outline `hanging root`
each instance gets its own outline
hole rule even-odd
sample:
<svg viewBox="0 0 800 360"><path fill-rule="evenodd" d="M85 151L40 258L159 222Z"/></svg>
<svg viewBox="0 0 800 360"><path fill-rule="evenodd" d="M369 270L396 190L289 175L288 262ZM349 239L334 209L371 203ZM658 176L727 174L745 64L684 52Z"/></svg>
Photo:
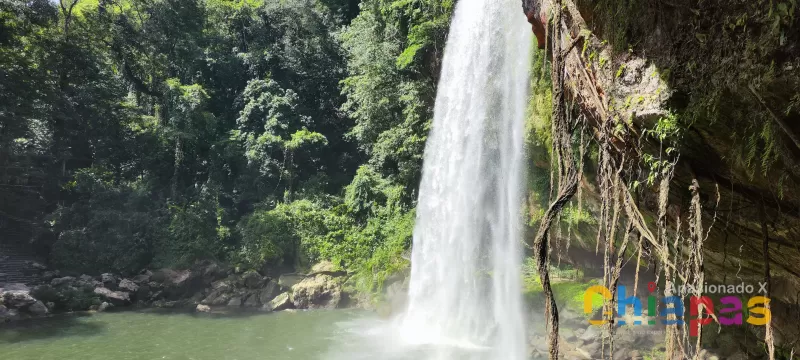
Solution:
<svg viewBox="0 0 800 360"><path fill-rule="evenodd" d="M700 199L700 187L697 179L692 179L692 183L690 190L692 195L690 207L690 213L689 232L691 241L690 246L689 261L690 265L689 269L692 273L694 297L701 297L704 282L703 261L703 245L706 235L703 230L702 217L702 205ZM697 339L696 339L694 359L698 359L702 336L702 326L698 325ZM698 314L702 315L702 308ZM686 331L683 335L686 336Z"/></svg>
<svg viewBox="0 0 800 360"><path fill-rule="evenodd" d="M545 299L545 314L548 337L549 360L558 360L558 335L559 329L558 312L550 282L549 271L549 233L554 220L576 193L578 185L578 176L574 164L571 140L571 128L567 120L564 98L563 55L560 48L561 38L561 16L562 0L555 0L552 31L552 70L551 74L553 89L552 101L553 105L553 114L551 128L553 139L554 153L558 163L558 194L545 213L533 243L533 247Z"/></svg>
<svg viewBox="0 0 800 360"><path fill-rule="evenodd" d="M762 200L761 207L761 225L763 236L763 247L764 269L765 272L764 277L766 284L766 293L764 296L768 298L771 296L771 277L770 268L769 245L769 232L765 212L765 208ZM771 321L766 324L765 338L764 340L767 346L769 358L769 360L775 360L775 351L773 334ZM770 306L768 301L765 306L768 310Z"/></svg>

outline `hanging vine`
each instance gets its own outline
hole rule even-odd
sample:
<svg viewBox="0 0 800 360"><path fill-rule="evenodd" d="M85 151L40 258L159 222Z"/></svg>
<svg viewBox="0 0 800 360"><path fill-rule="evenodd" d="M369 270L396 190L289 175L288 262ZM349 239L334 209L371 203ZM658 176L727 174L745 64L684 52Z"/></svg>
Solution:
<svg viewBox="0 0 800 360"><path fill-rule="evenodd" d="M574 164L571 137L571 127L567 119L564 98L564 68L563 61L564 55L561 50L561 12L562 0L556 0L552 18L551 37L549 42L552 47L552 61L551 76L553 89L552 94L552 103L553 107L551 127L554 157L558 164L558 190L556 198L551 204L545 213L533 242L534 255L537 261L537 266L545 298L545 313L549 355L549 360L558 360L558 343L559 323L557 307L550 282L549 271L550 262L549 255L550 242L549 235L551 226L563 208L572 198L577 191L578 183L578 175Z"/></svg>

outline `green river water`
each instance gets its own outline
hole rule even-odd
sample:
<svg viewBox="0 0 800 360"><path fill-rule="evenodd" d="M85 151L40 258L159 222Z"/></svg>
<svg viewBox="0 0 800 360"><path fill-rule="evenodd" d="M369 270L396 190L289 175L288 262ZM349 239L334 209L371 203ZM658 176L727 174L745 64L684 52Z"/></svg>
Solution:
<svg viewBox="0 0 800 360"><path fill-rule="evenodd" d="M258 359L281 360L309 360L330 358L331 347L345 335L348 322L369 319L369 315L356 311L341 310L337 311L316 311L282 312L271 314L203 314L147 311L141 312L132 311L76 315L66 315L34 320L0 328L0 360L148 360L152 359L187 360L241 360Z"/></svg>

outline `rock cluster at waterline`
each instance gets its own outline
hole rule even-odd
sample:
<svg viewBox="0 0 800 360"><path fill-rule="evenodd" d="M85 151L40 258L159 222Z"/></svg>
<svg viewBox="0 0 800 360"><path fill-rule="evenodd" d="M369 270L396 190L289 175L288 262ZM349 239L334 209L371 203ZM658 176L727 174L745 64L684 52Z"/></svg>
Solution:
<svg viewBox="0 0 800 360"><path fill-rule="evenodd" d="M252 270L240 273L231 268L212 262L199 262L190 269L178 270L174 269L146 270L135 276L125 277L109 273L99 275L61 276L58 271L45 271L40 278L44 284L30 287L22 284L11 284L0 288L0 322L44 316L54 312L85 311L103 311L115 307L146 307L194 309L198 312L211 312L219 308L225 309L238 308L263 311L278 311L288 309L330 309L346 306L350 296L341 288L347 277L345 272L337 271L331 263L325 262L315 265L309 274L292 273L273 278Z"/></svg>

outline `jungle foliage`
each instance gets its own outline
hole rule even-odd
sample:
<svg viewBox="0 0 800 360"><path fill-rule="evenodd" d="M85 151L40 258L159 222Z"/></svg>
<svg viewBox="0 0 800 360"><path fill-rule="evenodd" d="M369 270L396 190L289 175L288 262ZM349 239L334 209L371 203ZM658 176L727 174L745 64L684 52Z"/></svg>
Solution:
<svg viewBox="0 0 800 360"><path fill-rule="evenodd" d="M304 268L317 259L333 259L352 272L362 274L365 288L380 286L379 280L406 264L401 255L410 245L423 149L431 119L436 82L453 4L451 0L59 0L0 0L0 226L19 235L18 242L29 239L60 268L87 272L116 271L127 273L153 266L184 266L201 259L229 261L246 268Z"/></svg>

